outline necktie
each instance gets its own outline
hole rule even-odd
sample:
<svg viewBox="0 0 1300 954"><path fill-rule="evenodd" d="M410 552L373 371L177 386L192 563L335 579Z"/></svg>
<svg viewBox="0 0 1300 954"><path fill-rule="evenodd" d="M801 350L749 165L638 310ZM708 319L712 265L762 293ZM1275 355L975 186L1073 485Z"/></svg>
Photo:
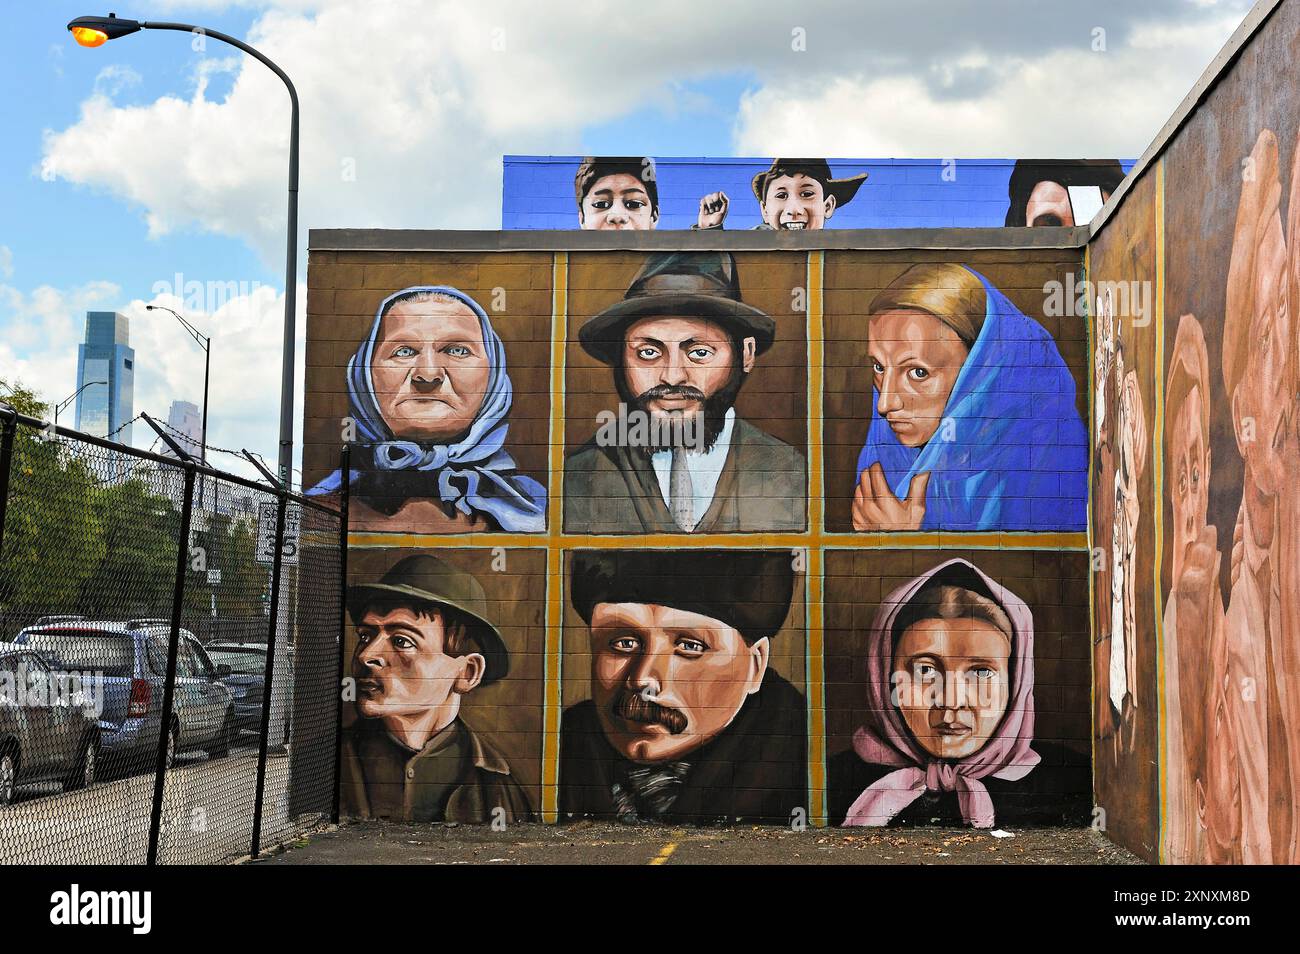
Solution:
<svg viewBox="0 0 1300 954"><path fill-rule="evenodd" d="M669 493L672 517L677 526L685 532L691 532L695 526L693 491L691 476L687 466L687 453L685 447L675 446L672 451Z"/></svg>

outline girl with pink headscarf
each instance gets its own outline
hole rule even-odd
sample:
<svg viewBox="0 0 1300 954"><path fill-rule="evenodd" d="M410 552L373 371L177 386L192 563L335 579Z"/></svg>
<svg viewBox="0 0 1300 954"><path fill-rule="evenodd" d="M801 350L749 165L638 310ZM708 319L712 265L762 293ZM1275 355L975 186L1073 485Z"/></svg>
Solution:
<svg viewBox="0 0 1300 954"><path fill-rule="evenodd" d="M1051 743L1034 743L1034 665L1032 616L1025 602L966 561L953 558L896 589L881 604L867 641L867 718L854 734L852 749L831 761L831 817L846 826L942 823L988 828L1000 823L1073 821L1086 814L1089 783L1087 758ZM1034 771L1046 757L1050 769Z"/></svg>

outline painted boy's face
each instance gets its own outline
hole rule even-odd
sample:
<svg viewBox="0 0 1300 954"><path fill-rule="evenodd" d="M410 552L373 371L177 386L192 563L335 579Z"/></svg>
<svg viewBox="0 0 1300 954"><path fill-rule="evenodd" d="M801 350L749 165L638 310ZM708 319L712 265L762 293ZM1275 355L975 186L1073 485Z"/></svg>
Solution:
<svg viewBox="0 0 1300 954"><path fill-rule="evenodd" d="M736 629L708 616L659 605L603 602L595 607L591 618L592 693L601 726L610 745L624 758L639 763L653 763L682 758L712 740L732 722L748 695L759 690L768 663L768 641L762 638L750 646Z"/></svg>
<svg viewBox="0 0 1300 954"><path fill-rule="evenodd" d="M357 685L357 712L364 718L373 718L417 715L445 706L454 691L467 689L467 680L477 684L477 675L482 673L481 657L476 654L454 657L445 654L447 632L441 614L422 616L403 606L382 614L373 610L365 613L356 628L358 641L352 660L352 673Z"/></svg>
<svg viewBox="0 0 1300 954"><path fill-rule="evenodd" d="M650 230L656 227L658 216L643 182L635 176L625 173L602 177L596 181L583 199L580 211L580 225L583 230Z"/></svg>
<svg viewBox="0 0 1300 954"><path fill-rule="evenodd" d="M446 443L468 431L482 405L491 373L478 316L464 303L435 301L399 302L383 317L371 364L371 376L381 414L397 439Z"/></svg>
<svg viewBox="0 0 1300 954"><path fill-rule="evenodd" d="M768 181L762 207L763 222L775 229L788 230L824 229L826 220L832 216L836 206L836 197L826 195L821 182L802 173L783 175Z"/></svg>
<svg viewBox="0 0 1300 954"><path fill-rule="evenodd" d="M877 393L877 413L887 421L903 446L916 447L925 445L939 428L949 397L968 352L962 339L943 322L928 313L911 309L896 309L873 315L869 320L869 359L872 363L873 385Z"/></svg>
<svg viewBox="0 0 1300 954"><path fill-rule="evenodd" d="M894 700L907 726L922 748L937 758L961 758L979 751L993 735L1008 706L1010 679L1010 645L1007 636L987 621L969 618L921 620L906 629L894 647L893 666Z"/></svg>
<svg viewBox="0 0 1300 954"><path fill-rule="evenodd" d="M1172 447L1172 462L1174 469L1171 500L1174 526L1173 563L1172 570L1175 581L1179 578L1182 562L1192 546L1199 540L1207 519L1210 451L1204 444L1201 422L1205 411L1200 385L1192 387L1175 416L1171 435Z"/></svg>

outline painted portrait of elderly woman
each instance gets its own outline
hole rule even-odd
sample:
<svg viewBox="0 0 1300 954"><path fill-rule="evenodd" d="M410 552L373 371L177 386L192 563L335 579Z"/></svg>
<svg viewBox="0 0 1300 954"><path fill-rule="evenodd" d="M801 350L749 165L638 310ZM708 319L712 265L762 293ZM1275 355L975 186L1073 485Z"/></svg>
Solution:
<svg viewBox="0 0 1300 954"><path fill-rule="evenodd" d="M852 748L831 759L829 801L832 822L846 826L877 826L936 823L986 828L1015 822L1059 822L1072 813L1053 769L1069 761L1057 742L1035 742L1034 627L1028 604L967 561L951 558L896 589L880 604L866 642L867 696L864 721L853 733Z"/></svg>
<svg viewBox="0 0 1300 954"><path fill-rule="evenodd" d="M346 478L350 486L350 528L365 530L394 529L449 533L477 531L537 532L543 530L547 489L536 480L520 472L506 445L513 394L504 346L483 308L472 297L451 286L420 286L403 289L383 299L368 334L347 366L349 414L355 427L351 468L346 477L337 470L308 492L313 495L338 495Z"/></svg>
<svg viewBox="0 0 1300 954"><path fill-rule="evenodd" d="M1076 383L1048 329L1023 313L981 274L962 264L940 263L913 265L873 299L868 310L868 357L872 379L872 418L858 459L852 518L854 530L963 530L1078 531L1086 528L1088 449L1086 429L1076 406Z"/></svg>

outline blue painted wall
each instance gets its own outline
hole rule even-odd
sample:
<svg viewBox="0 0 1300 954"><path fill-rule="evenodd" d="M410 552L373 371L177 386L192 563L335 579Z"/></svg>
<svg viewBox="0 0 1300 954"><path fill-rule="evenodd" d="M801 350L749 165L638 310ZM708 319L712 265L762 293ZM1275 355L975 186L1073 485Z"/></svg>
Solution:
<svg viewBox="0 0 1300 954"><path fill-rule="evenodd" d="M1008 206L1007 187L1015 159L956 159L954 181L944 180L944 159L831 159L832 172L837 178L867 172L870 176L852 202L835 211L831 226L846 228L1002 227ZM731 201L726 226L730 229L752 228L762 220L751 189L752 176L770 167L771 158L735 158L675 157L656 158L661 214L659 229L686 229L696 222L699 199L710 192L724 190ZM579 228L572 182L582 156L504 156L502 229L564 229ZM1134 161L1120 160L1126 173Z"/></svg>

